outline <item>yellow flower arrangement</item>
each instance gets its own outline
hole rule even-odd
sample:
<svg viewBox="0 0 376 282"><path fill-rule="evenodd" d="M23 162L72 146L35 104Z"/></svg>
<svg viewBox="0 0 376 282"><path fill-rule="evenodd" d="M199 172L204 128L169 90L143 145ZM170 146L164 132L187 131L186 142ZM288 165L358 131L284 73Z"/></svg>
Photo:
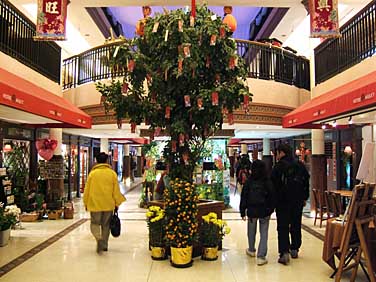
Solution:
<svg viewBox="0 0 376 282"><path fill-rule="evenodd" d="M216 213L210 212L210 213L202 217L203 220L200 233L200 238L201 244L205 247L214 247L218 246L218 245L225 235L229 234L231 230L230 227L227 226L227 222L221 219L218 219Z"/></svg>
<svg viewBox="0 0 376 282"><path fill-rule="evenodd" d="M150 246L157 247L163 247L165 244L164 240L165 234L165 227L164 229L165 221L165 211L159 207L157 206L150 206L147 211L146 214L147 223L149 230L149 242Z"/></svg>
<svg viewBox="0 0 376 282"><path fill-rule="evenodd" d="M184 248L192 245L196 238L198 225L196 217L197 217L197 210L198 196L194 185L186 181L177 178L169 183L170 184L164 192L164 196L166 204L166 215L167 219L166 228L166 239L169 246L180 248Z"/></svg>

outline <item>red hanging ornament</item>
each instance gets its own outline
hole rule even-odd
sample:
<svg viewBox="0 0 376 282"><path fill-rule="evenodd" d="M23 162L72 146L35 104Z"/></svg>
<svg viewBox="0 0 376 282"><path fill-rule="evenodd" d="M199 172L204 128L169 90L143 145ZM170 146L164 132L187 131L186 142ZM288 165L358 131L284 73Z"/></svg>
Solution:
<svg viewBox="0 0 376 282"><path fill-rule="evenodd" d="M225 28L223 26L221 27L220 28L220 38L224 38L226 34L225 32Z"/></svg>
<svg viewBox="0 0 376 282"><path fill-rule="evenodd" d="M235 67L235 57L231 57L229 61L229 67L232 71Z"/></svg>
<svg viewBox="0 0 376 282"><path fill-rule="evenodd" d="M179 32L183 32L183 22L184 21L180 20L178 22L178 30Z"/></svg>
<svg viewBox="0 0 376 282"><path fill-rule="evenodd" d="M127 93L128 89L128 83L126 82L124 82L122 86L122 92L123 94Z"/></svg>
<svg viewBox="0 0 376 282"><path fill-rule="evenodd" d="M191 0L191 15L194 19L196 16L196 2L195 0Z"/></svg>
<svg viewBox="0 0 376 282"><path fill-rule="evenodd" d="M187 58L191 56L190 49L191 44L187 43L183 45L183 48L184 56Z"/></svg>
<svg viewBox="0 0 376 282"><path fill-rule="evenodd" d="M128 63L127 68L129 72L133 72L135 65L135 61L132 59L128 61Z"/></svg>
<svg viewBox="0 0 376 282"><path fill-rule="evenodd" d="M183 146L185 141L185 135L182 133L180 133L179 136L179 146Z"/></svg>
<svg viewBox="0 0 376 282"><path fill-rule="evenodd" d="M217 36L215 35L211 35L210 42L210 46L215 46L216 44L216 40Z"/></svg>
<svg viewBox="0 0 376 282"><path fill-rule="evenodd" d="M203 110L204 109L203 104L203 99L201 98L197 98L197 105L199 110Z"/></svg>
<svg viewBox="0 0 376 282"><path fill-rule="evenodd" d="M135 122L131 122L131 133L135 133L136 131L136 123Z"/></svg>
<svg viewBox="0 0 376 282"><path fill-rule="evenodd" d="M220 74L216 74L215 77L215 81L216 83L220 83Z"/></svg>
<svg viewBox="0 0 376 282"><path fill-rule="evenodd" d="M212 92L211 99L212 97L212 105L214 106L218 106L219 102L219 97L218 92Z"/></svg>
<svg viewBox="0 0 376 282"><path fill-rule="evenodd" d="M190 107L191 105L190 99L190 95L184 95L184 99L185 107Z"/></svg>
<svg viewBox="0 0 376 282"><path fill-rule="evenodd" d="M172 152L176 152L177 150L177 142L175 140L171 140L171 148Z"/></svg>
<svg viewBox="0 0 376 282"><path fill-rule="evenodd" d="M183 70L183 61L184 60L180 59L178 61L178 74L181 74Z"/></svg>
<svg viewBox="0 0 376 282"><path fill-rule="evenodd" d="M222 110L222 114L224 115L228 114L228 110L227 107L223 107Z"/></svg>
<svg viewBox="0 0 376 282"><path fill-rule="evenodd" d="M170 106L166 106L165 111L165 117L166 119L170 119L170 116L171 110Z"/></svg>

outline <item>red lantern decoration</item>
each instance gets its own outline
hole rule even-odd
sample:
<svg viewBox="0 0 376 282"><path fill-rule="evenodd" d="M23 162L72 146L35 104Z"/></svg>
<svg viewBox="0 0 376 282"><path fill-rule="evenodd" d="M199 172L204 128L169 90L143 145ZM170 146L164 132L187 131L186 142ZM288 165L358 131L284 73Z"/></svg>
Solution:
<svg viewBox="0 0 376 282"><path fill-rule="evenodd" d="M177 142L175 140L171 140L171 148L172 152L176 152L177 150Z"/></svg>
<svg viewBox="0 0 376 282"><path fill-rule="evenodd" d="M166 119L170 119L170 116L171 110L170 106L166 106L165 111L165 117Z"/></svg>
<svg viewBox="0 0 376 282"><path fill-rule="evenodd" d="M129 60L128 63L127 68L129 72L133 72L135 65L135 61L133 60Z"/></svg>
<svg viewBox="0 0 376 282"><path fill-rule="evenodd" d="M184 95L184 99L185 107L190 107L191 105L190 99L190 95Z"/></svg>
<svg viewBox="0 0 376 282"><path fill-rule="evenodd" d="M235 31L237 28L237 22L234 16L230 14L227 14L223 20L223 23L228 25L228 26L231 31L231 32L235 32Z"/></svg>
<svg viewBox="0 0 376 282"><path fill-rule="evenodd" d="M212 105L214 106L218 106L219 102L219 97L218 92L212 92Z"/></svg>

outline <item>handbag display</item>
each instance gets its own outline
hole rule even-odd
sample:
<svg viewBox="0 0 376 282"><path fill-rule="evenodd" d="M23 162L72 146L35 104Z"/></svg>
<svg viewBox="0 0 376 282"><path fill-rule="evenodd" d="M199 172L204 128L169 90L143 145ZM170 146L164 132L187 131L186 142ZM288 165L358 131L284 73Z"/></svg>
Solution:
<svg viewBox="0 0 376 282"><path fill-rule="evenodd" d="M113 237L119 237L121 232L121 224L120 220L118 216L118 212L116 208L111 218L110 224L110 228L111 234Z"/></svg>

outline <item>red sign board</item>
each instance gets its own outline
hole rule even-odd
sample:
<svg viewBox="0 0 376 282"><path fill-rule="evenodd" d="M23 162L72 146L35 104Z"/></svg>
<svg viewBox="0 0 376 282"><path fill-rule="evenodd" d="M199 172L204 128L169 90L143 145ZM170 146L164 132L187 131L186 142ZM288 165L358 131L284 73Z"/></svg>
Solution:
<svg viewBox="0 0 376 282"><path fill-rule="evenodd" d="M65 40L66 28L67 6L69 0L38 0L38 5L37 26L36 30L37 34L34 37L35 40Z"/></svg>
<svg viewBox="0 0 376 282"><path fill-rule="evenodd" d="M339 37L340 35L339 31L338 8L338 0L310 0L309 4L310 12L311 33L311 37L319 37L323 38L334 37Z"/></svg>

